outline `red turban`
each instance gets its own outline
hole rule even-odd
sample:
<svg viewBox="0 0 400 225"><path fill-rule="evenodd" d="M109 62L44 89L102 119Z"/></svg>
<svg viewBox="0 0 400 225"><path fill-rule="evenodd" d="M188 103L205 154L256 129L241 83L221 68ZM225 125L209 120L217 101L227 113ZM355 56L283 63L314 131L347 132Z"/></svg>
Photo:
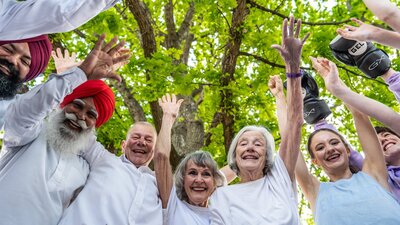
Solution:
<svg viewBox="0 0 400 225"><path fill-rule="evenodd" d="M72 93L66 96L61 104L62 108L76 99L81 99L89 97L93 97L94 102L96 109L98 113L98 117L96 121L96 128L99 127L110 119L113 113L115 106L115 99L114 94L110 87L101 80L89 80L74 89Z"/></svg>
<svg viewBox="0 0 400 225"><path fill-rule="evenodd" d="M49 39L47 35L42 35L36 37L18 40L0 41L0 46L5 44L16 43L22 43L26 42L28 43L31 56L31 62L30 69L24 80L24 81L28 81L33 79L37 77L41 73L44 71L49 61L52 49L52 46Z"/></svg>

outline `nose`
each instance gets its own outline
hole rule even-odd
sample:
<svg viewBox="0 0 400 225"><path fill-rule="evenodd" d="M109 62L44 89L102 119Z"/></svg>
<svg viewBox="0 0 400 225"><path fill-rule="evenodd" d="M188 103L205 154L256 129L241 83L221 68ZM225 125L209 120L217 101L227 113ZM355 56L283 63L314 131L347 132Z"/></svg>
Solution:
<svg viewBox="0 0 400 225"><path fill-rule="evenodd" d="M142 146L145 146L146 144L146 140L144 138L140 138L138 141L138 144Z"/></svg>
<svg viewBox="0 0 400 225"><path fill-rule="evenodd" d="M6 57L6 59L7 61L15 66L17 66L18 62L18 59L16 55L10 55Z"/></svg>
<svg viewBox="0 0 400 225"><path fill-rule="evenodd" d="M86 116L85 118L85 113L80 110L75 113L78 119L80 120L84 120L85 122Z"/></svg>
<svg viewBox="0 0 400 225"><path fill-rule="evenodd" d="M195 178L195 182L202 182L203 180L203 178L201 174L199 173Z"/></svg>

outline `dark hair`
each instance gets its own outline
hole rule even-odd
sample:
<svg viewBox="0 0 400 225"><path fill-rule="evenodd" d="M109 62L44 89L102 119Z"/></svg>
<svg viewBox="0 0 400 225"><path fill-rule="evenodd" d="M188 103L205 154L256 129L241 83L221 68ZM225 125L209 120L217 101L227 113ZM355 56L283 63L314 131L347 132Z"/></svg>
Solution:
<svg viewBox="0 0 400 225"><path fill-rule="evenodd" d="M346 149L350 150L350 146L349 145L343 136L339 133L333 130L327 128L323 128L323 129L316 130L309 135L307 143L307 147L308 153L309 153L311 158L314 159L315 157L315 156L311 149L311 142L313 137L318 133L322 131L327 131L332 133L338 136L342 143L345 145ZM349 168L350 170L353 174L359 172L360 170L356 167L352 165L351 166L349 162Z"/></svg>
<svg viewBox="0 0 400 225"><path fill-rule="evenodd" d="M387 132L392 134L400 138L400 136L395 132L389 128L387 127L380 126L376 126L374 127L377 134L384 132Z"/></svg>

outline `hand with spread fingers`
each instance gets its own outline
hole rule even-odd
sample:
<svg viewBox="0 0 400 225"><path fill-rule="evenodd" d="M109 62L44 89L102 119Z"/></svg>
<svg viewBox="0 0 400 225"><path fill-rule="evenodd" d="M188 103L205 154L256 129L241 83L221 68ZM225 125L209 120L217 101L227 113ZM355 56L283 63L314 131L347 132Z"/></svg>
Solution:
<svg viewBox="0 0 400 225"><path fill-rule="evenodd" d="M301 28L301 21L302 20L298 19L296 25L296 30L295 27L295 21L293 16L290 16L289 23L289 27L287 18L283 21L282 32L282 45L275 44L271 46L276 49L280 52L280 53L284 61L285 61L286 67L288 73L294 73L299 72L300 66L300 59L302 48L305 42L309 36L309 32L303 39L299 39L299 36Z"/></svg>
<svg viewBox="0 0 400 225"><path fill-rule="evenodd" d="M350 19L359 25L358 26L345 25L345 29L337 29L337 33L343 37L344 38L352 40L361 41L370 41L373 39L372 36L376 31L381 29L372 25L366 24L359 20L355 18Z"/></svg>
<svg viewBox="0 0 400 225"><path fill-rule="evenodd" d="M285 98L285 95L283 91L283 83L279 75L273 75L275 76L271 76L269 82L268 81L268 86L271 92L275 97L276 98Z"/></svg>
<svg viewBox="0 0 400 225"><path fill-rule="evenodd" d="M327 90L332 93L339 87L345 86L345 85L340 78L336 64L330 61L325 58L319 57L318 58L310 57L312 62L313 67L317 72L324 80Z"/></svg>
<svg viewBox="0 0 400 225"><path fill-rule="evenodd" d="M159 104L163 111L163 114L171 116L172 118L176 118L178 115L180 106L184 100L185 99L181 99L177 100L176 96L174 94L170 95L171 94L165 94L163 97L158 100Z"/></svg>
<svg viewBox="0 0 400 225"><path fill-rule="evenodd" d="M121 52L126 41L122 41L117 44L118 39L119 38L115 37L102 48L105 38L104 34L99 37L99 38L94 47L90 53L82 63L79 67L84 71L88 79L99 79L106 78L118 80L120 83L121 77L115 73L118 66L125 65L128 61L131 55L126 51L124 50Z"/></svg>
<svg viewBox="0 0 400 225"><path fill-rule="evenodd" d="M76 53L74 52L70 55L69 51L66 48L64 51L64 56L62 53L60 48L57 48L56 51L52 51L52 55L54 62L57 74L60 74L73 67L78 66L82 63L81 62L77 62L76 59Z"/></svg>

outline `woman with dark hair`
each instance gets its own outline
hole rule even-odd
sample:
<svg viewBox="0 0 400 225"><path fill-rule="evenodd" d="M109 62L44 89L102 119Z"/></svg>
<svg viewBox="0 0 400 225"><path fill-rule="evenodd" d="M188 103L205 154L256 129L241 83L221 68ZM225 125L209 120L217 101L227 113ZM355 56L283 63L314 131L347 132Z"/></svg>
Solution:
<svg viewBox="0 0 400 225"><path fill-rule="evenodd" d="M274 45L273 47L280 51L281 55L285 62L288 81L288 107L287 114L288 122L292 125L284 128L278 155L274 157L275 142L272 136L265 128L257 126L246 126L240 130L231 143L228 155L228 163L240 179L241 183L219 188L215 191L210 200L211 218L211 224L236 225L241 224L285 225L300 224L297 208L297 191L294 176L294 170L299 151L301 134L301 126L303 121L302 100L300 83L302 74L300 70L300 57L302 48L307 36L303 40L299 39L301 20L297 21L296 30L293 16L291 15L289 25L287 19L284 20L282 28L282 46Z"/></svg>
<svg viewBox="0 0 400 225"><path fill-rule="evenodd" d="M159 192L162 203L164 218L164 225L168 224L173 225L185 224L196 225L210 225L210 218L208 206L208 199L215 189L223 185L225 180L216 163L208 152L202 151L198 151L188 154L180 163L176 169L175 174L175 186L174 183L172 168L170 162L171 140L171 130L179 111L180 106L183 100L177 100L175 95L170 96L169 93L161 98L158 102L163 110L163 116L161 129L156 144L155 150L154 165Z"/></svg>

